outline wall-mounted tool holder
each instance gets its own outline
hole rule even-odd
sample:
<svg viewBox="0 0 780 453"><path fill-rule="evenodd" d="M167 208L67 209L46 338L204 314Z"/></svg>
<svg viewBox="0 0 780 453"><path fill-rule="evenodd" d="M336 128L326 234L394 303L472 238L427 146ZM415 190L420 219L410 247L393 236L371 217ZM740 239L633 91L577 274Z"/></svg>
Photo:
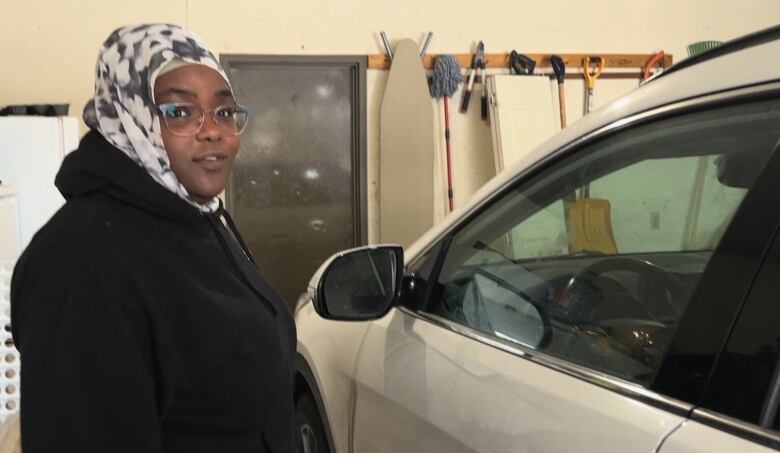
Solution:
<svg viewBox="0 0 780 453"><path fill-rule="evenodd" d="M556 54L562 58L566 67L572 69L566 74L566 78L582 78L581 65L584 58L598 56L606 60L606 69L600 78L633 78L641 76L646 66L657 54L653 53L643 54L607 54L595 52L596 53L562 53ZM510 53L501 53L499 54L485 54L485 68L509 68L510 62ZM552 76L551 54L524 54L536 62L536 72ZM383 54L368 55L368 68L376 70L387 70L390 66L390 60ZM454 54L462 68L469 68L471 64L472 54ZM654 67L669 68L673 62L673 55L665 54L663 58L659 59ZM423 66L431 71L437 54L426 54L423 58Z"/></svg>

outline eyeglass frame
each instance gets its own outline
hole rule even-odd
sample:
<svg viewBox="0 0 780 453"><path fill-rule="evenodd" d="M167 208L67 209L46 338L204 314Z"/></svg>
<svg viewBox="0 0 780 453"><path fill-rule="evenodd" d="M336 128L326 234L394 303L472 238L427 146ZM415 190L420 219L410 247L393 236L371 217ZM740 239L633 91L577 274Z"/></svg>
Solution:
<svg viewBox="0 0 780 453"><path fill-rule="evenodd" d="M243 133L253 112L251 107L242 104L228 105L223 105L210 109L206 109L200 104L189 102L171 102L169 103L163 103L155 106L156 110L160 113L163 122L170 133L176 136L185 137L193 136L197 134L201 131L206 119L207 114L211 112L210 116L214 124L219 127L216 114L222 109L231 108L237 111L242 111L246 113L246 120L240 130L236 131L233 136L238 136ZM177 107L186 106L198 107L202 113L198 120L198 127L191 133L185 134L174 132L168 124L168 118L163 108L167 106Z"/></svg>

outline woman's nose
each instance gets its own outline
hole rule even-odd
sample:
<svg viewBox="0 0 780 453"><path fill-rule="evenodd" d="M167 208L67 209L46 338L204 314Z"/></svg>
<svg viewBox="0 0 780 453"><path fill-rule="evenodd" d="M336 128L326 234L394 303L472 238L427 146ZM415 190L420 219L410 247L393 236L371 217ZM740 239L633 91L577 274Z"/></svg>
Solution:
<svg viewBox="0 0 780 453"><path fill-rule="evenodd" d="M222 133L214 117L213 112L205 112L203 122L201 128L197 135L198 140L213 141L220 140L222 136Z"/></svg>

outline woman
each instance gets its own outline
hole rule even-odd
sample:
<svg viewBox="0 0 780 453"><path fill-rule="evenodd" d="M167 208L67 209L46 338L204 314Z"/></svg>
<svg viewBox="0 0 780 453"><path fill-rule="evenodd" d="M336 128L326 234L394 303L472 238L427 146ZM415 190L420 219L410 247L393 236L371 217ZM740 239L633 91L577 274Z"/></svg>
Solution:
<svg viewBox="0 0 780 453"><path fill-rule="evenodd" d="M95 97L85 108L84 118L91 131L84 136L78 149L66 157L55 181L68 203L39 231L18 262L12 281L13 336L22 357L21 439L24 452L292 452L292 396L290 366L295 349L295 333L289 309L258 270L251 255L217 197L224 188L239 147L239 136L246 124L248 112L237 104L225 74L215 57L194 34L173 25L154 24L120 28L107 39L98 58Z"/></svg>

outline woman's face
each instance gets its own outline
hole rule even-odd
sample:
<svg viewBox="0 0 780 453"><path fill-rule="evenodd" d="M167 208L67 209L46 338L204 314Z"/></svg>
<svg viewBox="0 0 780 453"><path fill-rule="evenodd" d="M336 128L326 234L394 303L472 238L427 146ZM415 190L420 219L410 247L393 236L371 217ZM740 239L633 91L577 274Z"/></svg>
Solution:
<svg viewBox="0 0 780 453"><path fill-rule="evenodd" d="M202 127L196 134L189 136L173 135L167 127L164 120L160 117L161 135L173 172L195 201L204 204L222 192L225 187L240 145L239 136L222 132L213 121L213 109L222 106L231 106L235 105L229 86L219 73L203 65L192 64L181 67L164 74L156 79L154 90L154 97L156 105L171 103L187 103L201 106L206 112Z"/></svg>

